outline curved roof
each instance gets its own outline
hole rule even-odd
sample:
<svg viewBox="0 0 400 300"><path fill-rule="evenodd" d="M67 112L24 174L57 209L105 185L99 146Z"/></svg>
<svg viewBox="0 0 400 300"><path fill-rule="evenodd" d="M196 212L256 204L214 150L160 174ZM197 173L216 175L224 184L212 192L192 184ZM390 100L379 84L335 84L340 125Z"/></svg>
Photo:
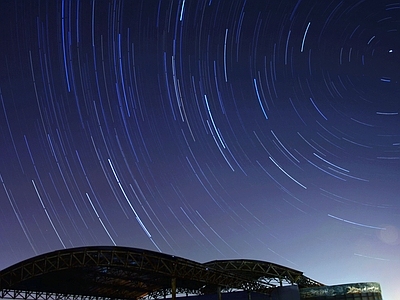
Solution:
<svg viewBox="0 0 400 300"><path fill-rule="evenodd" d="M302 275L302 272L267 262L247 260L234 260L214 261L202 264L194 261L174 256L142 249L112 246L93 246L60 250L40 255L18 263L0 271L0 298L48 299L50 297L57 299L61 297L75 299L79 296L108 298L133 299L170 294L173 279L178 292L195 293L215 293L218 289L234 289L260 291L273 287L275 282L313 286L322 285Z"/></svg>
<svg viewBox="0 0 400 300"><path fill-rule="evenodd" d="M203 264L217 270L221 270L226 273L228 272L237 276L242 276L250 280L261 282L268 286L282 285L283 283L288 284L296 284L302 287L307 287L322 286L322 284L303 275L303 272L293 269L276 264L264 261L243 259L237 259L235 260L218 260L205 263Z"/></svg>

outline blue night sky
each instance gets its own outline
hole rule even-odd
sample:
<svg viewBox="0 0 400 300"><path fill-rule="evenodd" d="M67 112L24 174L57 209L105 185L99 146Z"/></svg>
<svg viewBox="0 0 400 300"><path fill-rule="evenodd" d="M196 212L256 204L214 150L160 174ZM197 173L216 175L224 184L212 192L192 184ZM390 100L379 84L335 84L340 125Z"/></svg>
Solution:
<svg viewBox="0 0 400 300"><path fill-rule="evenodd" d="M400 4L393 1L279 0L217 1L213 0L55 1L2 0L0 4L0 180L0 269L30 257L53 250L89 245L119 245L159 251L202 262L218 259L245 258L269 261L302 271L306 276L326 284L373 281L381 283L385 299L397 299L400 262L400 71Z"/></svg>

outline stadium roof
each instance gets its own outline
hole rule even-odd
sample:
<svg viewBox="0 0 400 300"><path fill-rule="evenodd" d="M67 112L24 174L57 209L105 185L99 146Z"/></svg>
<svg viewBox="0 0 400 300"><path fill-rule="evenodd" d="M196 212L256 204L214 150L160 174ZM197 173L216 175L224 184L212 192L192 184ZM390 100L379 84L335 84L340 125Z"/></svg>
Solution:
<svg viewBox="0 0 400 300"><path fill-rule="evenodd" d="M278 285L296 284L302 287L322 286L322 284L304 276L302 272L282 266L268 262L242 259L238 260L224 260L201 263L167 254L142 249L112 246L93 246L60 250L40 255L18 263L0 271L0 298L17 299L90 299L94 298L115 299L136 299L146 297L152 298L163 297L171 294L175 298L176 293L198 294L215 293L222 290L243 290L265 292Z"/></svg>

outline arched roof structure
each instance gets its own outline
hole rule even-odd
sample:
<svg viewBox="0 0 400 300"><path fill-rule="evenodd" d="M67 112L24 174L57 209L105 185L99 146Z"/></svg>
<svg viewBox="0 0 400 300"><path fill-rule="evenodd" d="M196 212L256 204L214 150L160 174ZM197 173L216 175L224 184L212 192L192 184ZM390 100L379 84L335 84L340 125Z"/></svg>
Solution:
<svg viewBox="0 0 400 300"><path fill-rule="evenodd" d="M276 283L295 284L305 286L318 286L323 285L304 276L302 272L267 262L247 260L229 260L201 263L167 254L134 248L111 246L93 246L60 250L40 255L18 263L0 271L0 298L9 299L43 300L54 299L137 299L145 297L156 298L172 294L174 299L177 292L194 294L215 293L222 290L243 290L264 292L274 287Z"/></svg>

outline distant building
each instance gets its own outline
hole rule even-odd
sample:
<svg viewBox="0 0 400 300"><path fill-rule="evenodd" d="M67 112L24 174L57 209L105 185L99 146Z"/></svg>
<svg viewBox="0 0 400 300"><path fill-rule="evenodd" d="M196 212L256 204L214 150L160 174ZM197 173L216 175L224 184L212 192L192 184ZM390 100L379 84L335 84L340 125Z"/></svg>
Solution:
<svg viewBox="0 0 400 300"><path fill-rule="evenodd" d="M370 282L366 283L357 283L329 286L306 288L300 289L300 299L319 300L331 299L340 300L382 300L381 289L379 284L374 282Z"/></svg>

